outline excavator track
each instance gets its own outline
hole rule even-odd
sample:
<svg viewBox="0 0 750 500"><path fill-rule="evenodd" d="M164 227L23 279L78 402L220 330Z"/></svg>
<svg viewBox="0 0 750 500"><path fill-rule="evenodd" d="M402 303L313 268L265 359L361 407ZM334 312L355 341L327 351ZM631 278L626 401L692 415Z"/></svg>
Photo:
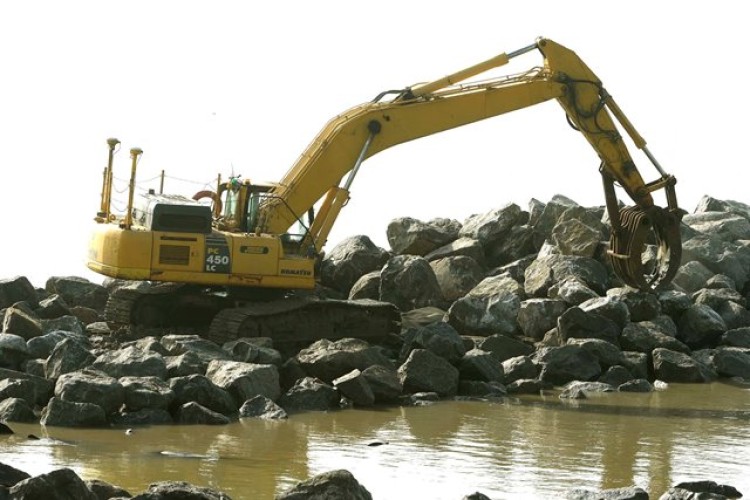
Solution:
<svg viewBox="0 0 750 500"><path fill-rule="evenodd" d="M216 315L209 328L207 338L219 344L244 337L269 337L273 339L274 346L300 344L306 344L322 338L333 340L348 337L353 337L373 341L384 339L391 333L397 333L400 328L400 312L393 304L370 300L343 300L323 299L313 296L301 296L266 302L257 302L240 307L223 310Z"/></svg>
<svg viewBox="0 0 750 500"><path fill-rule="evenodd" d="M629 286L645 291L654 291L671 282L679 268L681 260L680 217L662 208L653 206L645 209L640 207L625 207L619 211L620 225L619 230L613 230L611 235L609 257L615 273ZM656 252L647 252L652 245Z"/></svg>

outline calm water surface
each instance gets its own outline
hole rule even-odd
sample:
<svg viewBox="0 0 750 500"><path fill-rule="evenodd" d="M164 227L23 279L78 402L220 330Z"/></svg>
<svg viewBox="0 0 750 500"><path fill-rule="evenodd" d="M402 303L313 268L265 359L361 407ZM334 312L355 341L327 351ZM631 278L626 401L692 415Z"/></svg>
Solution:
<svg viewBox="0 0 750 500"><path fill-rule="evenodd" d="M640 485L656 498L678 481L708 479L736 487L747 496L750 492L750 389L724 384L670 386L667 391L644 394L611 393L585 400L562 402L556 394L495 402L454 401L419 407L298 414L278 423L247 419L227 426L159 426L138 429L129 436L121 430L86 430L10 424L16 435L0 437L0 461L35 475L65 466L73 469L85 479L102 479L135 493L145 490L150 482L181 479L195 484L219 488L236 499L269 499L298 481L332 469L346 468L372 493L375 500L409 498L440 499L460 500L463 496L478 490L494 499L527 499L556 498L576 487L595 489ZM39 441L25 438L30 433L45 437ZM381 446L366 446L375 441L388 442Z"/></svg>

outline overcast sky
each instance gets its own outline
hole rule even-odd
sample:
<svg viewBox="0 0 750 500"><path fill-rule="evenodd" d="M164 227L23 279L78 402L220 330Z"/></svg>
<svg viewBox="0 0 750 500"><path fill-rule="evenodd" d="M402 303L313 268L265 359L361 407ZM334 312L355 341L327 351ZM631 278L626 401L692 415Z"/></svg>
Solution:
<svg viewBox="0 0 750 500"><path fill-rule="evenodd" d="M304 1L246 2L138 1L29 1L0 4L0 112L2 239L0 243L0 279L26 275L38 287L51 275L77 275L101 281L84 266L90 227L98 207L108 137L118 137L124 145L115 163L115 177L126 179L129 173L128 149L138 146L145 151L139 167L139 184L167 170L166 189L190 196L217 176L233 173L259 181L279 180L329 118L384 91L434 79L501 53L527 46L542 35L571 48L597 73L665 169L677 177L678 201L691 212L702 195L747 202L747 114L746 18L742 2L604 2L584 1L488 2ZM559 192L586 206L604 204L597 158L583 138L567 126L561 107L551 102L393 148L367 160L352 187L352 198L330 236L328 249L349 235L366 234L386 248L385 226L397 216L458 218L516 202L525 209L531 197L546 201ZM501 71L519 72L542 63L535 51L517 59ZM637 165L649 181L657 175L645 158L634 152Z"/></svg>

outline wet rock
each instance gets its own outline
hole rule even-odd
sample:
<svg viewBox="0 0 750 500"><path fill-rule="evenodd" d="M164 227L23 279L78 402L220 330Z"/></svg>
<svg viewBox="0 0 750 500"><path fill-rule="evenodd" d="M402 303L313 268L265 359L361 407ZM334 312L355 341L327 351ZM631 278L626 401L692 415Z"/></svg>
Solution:
<svg viewBox="0 0 750 500"><path fill-rule="evenodd" d="M538 374L537 365L527 356L516 356L503 361L501 364L504 375L503 376L503 382L507 385L518 380L527 379L536 379Z"/></svg>
<svg viewBox="0 0 750 500"><path fill-rule="evenodd" d="M239 418L259 418L267 420L275 420L288 418L286 411L271 400L263 396L259 395L244 402L239 411Z"/></svg>
<svg viewBox="0 0 750 500"><path fill-rule="evenodd" d="M447 361L428 350L422 349L414 349L410 354L408 358L398 369L398 375L404 390L408 392L435 392L443 396L452 396L457 393L459 376L458 370Z"/></svg>
<svg viewBox="0 0 750 500"><path fill-rule="evenodd" d="M650 360L650 354L640 352L623 350L623 366L636 378L649 378L650 369L651 365Z"/></svg>
<svg viewBox="0 0 750 500"><path fill-rule="evenodd" d="M621 384L616 388L620 392L638 392L645 393L654 391L654 386L646 379L634 379Z"/></svg>
<svg viewBox="0 0 750 500"><path fill-rule="evenodd" d="M338 390L340 394L352 401L355 406L373 406L375 399L374 394L367 380L362 374L360 370L355 369L344 375L333 380L333 387Z"/></svg>
<svg viewBox="0 0 750 500"><path fill-rule="evenodd" d="M32 477L27 473L22 471L15 468L11 466L0 462L0 486L11 487L19 482Z"/></svg>
<svg viewBox="0 0 750 500"><path fill-rule="evenodd" d="M401 217L393 220L387 226L386 235L392 251L397 255L408 254L422 256L457 239L461 224L447 219L440 219L426 223L410 217Z"/></svg>
<svg viewBox="0 0 750 500"><path fill-rule="evenodd" d="M615 322L601 315L594 312L586 312L578 307L572 307L559 316L557 323L557 329L562 341L566 343L568 339L577 338L594 338L603 340L619 346L619 342L620 328Z"/></svg>
<svg viewBox="0 0 750 500"><path fill-rule="evenodd" d="M575 489L569 492L564 496L565 500L649 500L649 496L646 491L638 487L626 487L627 488L604 489L606 490L593 491L582 489Z"/></svg>
<svg viewBox="0 0 750 500"><path fill-rule="evenodd" d="M697 349L716 346L721 336L727 329L726 325L721 317L712 309L705 305L693 305L684 312L679 321L678 339L692 349Z"/></svg>
<svg viewBox="0 0 750 500"><path fill-rule="evenodd" d="M275 500L302 500L309 499L342 500L372 500L372 496L367 489L358 482L350 472L342 469L328 472L318 475L306 481L300 482L285 492L275 497Z"/></svg>
<svg viewBox="0 0 750 500"><path fill-rule="evenodd" d="M92 403L102 407L107 415L118 411L124 402L124 390L121 384L115 379L101 372L90 371L86 370L68 373L60 376L55 385L54 395L63 402Z"/></svg>
<svg viewBox="0 0 750 500"><path fill-rule="evenodd" d="M367 382L373 394L376 403L391 403L397 401L402 393L402 385L395 368L378 365L373 365L362 371L362 375Z"/></svg>
<svg viewBox="0 0 750 500"><path fill-rule="evenodd" d="M38 420L31 406L28 401L19 397L9 397L5 396L0 401L0 422L37 422Z"/></svg>
<svg viewBox="0 0 750 500"><path fill-rule="evenodd" d="M237 407L245 401L259 395L275 400L280 396L281 392L278 370L276 366L237 362L233 361L214 360L209 365L205 376L219 387L228 391L234 398Z"/></svg>
<svg viewBox="0 0 750 500"><path fill-rule="evenodd" d="M452 304L448 311L449 322L461 335L489 335L498 333L513 334L519 330L517 319L521 302L525 298L523 288L514 280L506 276L492 276L484 279L466 295Z"/></svg>
<svg viewBox="0 0 750 500"><path fill-rule="evenodd" d="M598 360L599 364L603 371L613 366L622 364L624 360L622 352L618 347L610 342L604 340L593 338L569 338L566 343L569 345L578 345L593 355Z"/></svg>
<svg viewBox="0 0 750 500"><path fill-rule="evenodd" d="M80 342L72 338L65 338L55 345L47 360L45 367L45 376L49 379L57 379L62 375L80 370L91 365L97 358Z"/></svg>
<svg viewBox="0 0 750 500"><path fill-rule="evenodd" d="M502 365L491 353L475 348L465 353L459 363L459 374L461 380L466 380L492 382L502 382L504 374Z"/></svg>
<svg viewBox="0 0 750 500"><path fill-rule="evenodd" d="M164 481L151 484L146 492L136 497L139 500L232 500L229 495L213 488L203 487L196 486L186 482L174 481Z"/></svg>
<svg viewBox="0 0 750 500"><path fill-rule="evenodd" d="M657 348L652 352L653 362L653 367L656 378L668 382L697 383L707 382L699 363L687 354L662 348Z"/></svg>
<svg viewBox="0 0 750 500"><path fill-rule="evenodd" d="M429 262L434 272L444 300L451 303L467 294L473 288L484 278L484 273L480 265L475 260L470 257L464 256L457 256L453 257L448 257Z"/></svg>
<svg viewBox="0 0 750 500"><path fill-rule="evenodd" d="M487 337L476 346L482 350L490 353L501 363L508 359L518 356L523 356L531 354L535 349L530 345L507 335L496 334Z"/></svg>
<svg viewBox="0 0 750 500"><path fill-rule="evenodd" d="M99 479L85 481L86 486L91 490L98 499L105 500L116 497L121 497L130 498L131 494L124 489Z"/></svg>
<svg viewBox="0 0 750 500"><path fill-rule="evenodd" d="M106 419L105 410L97 404L85 402L77 402L64 400L59 397L53 397L49 401L46 407L43 409L40 423L45 426L80 427L98 427L106 424Z"/></svg>
<svg viewBox="0 0 750 500"><path fill-rule="evenodd" d="M693 496L679 496L679 492L677 497L670 496L665 499L663 495L660 500L679 500L684 499L688 500L709 499L722 500L722 498L732 499L742 497L742 495L737 489L732 486L726 485L720 485L713 481L693 481L689 482L683 482L676 485L673 489L678 490L692 494L698 494ZM719 496L717 498L711 495Z"/></svg>
<svg viewBox="0 0 750 500"><path fill-rule="evenodd" d="M7 333L0 333L0 367L7 368L13 370L19 370L22 364L27 360L31 358L31 354L24 338L18 335Z"/></svg>
<svg viewBox="0 0 750 500"><path fill-rule="evenodd" d="M474 493L464 496L462 500L492 500L481 492L474 492Z"/></svg>
<svg viewBox="0 0 750 500"><path fill-rule="evenodd" d="M84 278L72 276L74 277L50 277L47 281L45 287L46 291L50 293L59 295L69 307L79 306L83 306L102 312L109 297L109 292L102 286L91 282Z"/></svg>
<svg viewBox="0 0 750 500"><path fill-rule="evenodd" d="M559 396L562 399L579 399L582 392L586 399L587 398L592 396L615 391L614 387L606 383L593 381L588 382L576 381L572 381L564 385Z"/></svg>
<svg viewBox="0 0 750 500"><path fill-rule="evenodd" d="M618 387L633 380L633 377L629 370L623 366L619 365L615 365L610 367L599 377L598 381L611 385L614 387Z"/></svg>
<svg viewBox="0 0 750 500"><path fill-rule="evenodd" d="M405 311L430 306L440 306L443 301L442 293L434 272L428 261L421 257L409 255L398 255L389 259L381 271L380 290L380 300L394 304L401 310Z"/></svg>
<svg viewBox="0 0 750 500"><path fill-rule="evenodd" d="M323 339L314 343L307 348L302 350L297 354L296 358L303 370L308 374L324 381L329 382L355 369L364 370L372 365L392 366L391 361L376 347L361 339L346 338L335 341Z"/></svg>
<svg viewBox="0 0 750 500"><path fill-rule="evenodd" d="M16 304L16 305L6 308L2 323L2 332L13 334L20 336L27 340L42 334L42 330L41 319L28 309Z"/></svg>
<svg viewBox="0 0 750 500"><path fill-rule="evenodd" d="M373 243L368 236L358 235L343 240L327 253L321 264L321 280L322 284L348 294L353 286L362 276L373 271L380 270L391 256L386 251Z"/></svg>
<svg viewBox="0 0 750 500"><path fill-rule="evenodd" d="M186 425L225 425L230 423L230 419L226 416L222 414L209 409L195 402L188 402L178 407L174 412L174 418L176 423Z"/></svg>
<svg viewBox="0 0 750 500"><path fill-rule="evenodd" d="M558 347L546 347L539 350L535 353L533 359L535 363L541 367L539 377L541 381L557 385L562 385L575 380L584 381L590 381L600 377L601 369L598 359L592 354L581 346L572 344Z"/></svg>
<svg viewBox="0 0 750 500"><path fill-rule="evenodd" d="M123 377L118 379L124 390L124 410L128 412L134 412L145 408L154 409L166 409L170 407L175 396L168 383L161 379L154 377Z"/></svg>
<svg viewBox="0 0 750 500"><path fill-rule="evenodd" d="M365 274L356 281L351 288L348 295L349 300L367 299L374 300L379 300L380 296L380 281L381 271L377 270Z"/></svg>
<svg viewBox="0 0 750 500"><path fill-rule="evenodd" d="M91 366L96 369L116 378L131 376L136 377L147 377L151 376L163 379L167 376L166 364L162 355L156 353L139 349L134 346L130 346L122 349L112 351L108 351L98 356Z"/></svg>
<svg viewBox="0 0 750 500"><path fill-rule="evenodd" d="M691 349L682 342L675 338L659 331L644 324L636 323L631 323L625 327L620 338L620 346L625 350L647 353L651 352L656 348L664 348L689 354Z"/></svg>
<svg viewBox="0 0 750 500"><path fill-rule="evenodd" d="M557 318L565 312L568 306L563 300L533 298L521 302L517 318L518 323L525 336L535 340L541 340L546 332L555 327L557 323Z"/></svg>
<svg viewBox="0 0 750 500"><path fill-rule="evenodd" d="M541 390L546 386L543 382L535 378L533 379L519 379L507 384L506 387L508 394L539 394Z"/></svg>
<svg viewBox="0 0 750 500"><path fill-rule="evenodd" d="M9 498L17 499L73 500L98 500L97 496L91 491L83 480L71 469L64 468L26 479L17 483L8 490Z"/></svg>
<svg viewBox="0 0 750 500"><path fill-rule="evenodd" d="M174 394L174 398L173 405L181 405L193 401L216 412L226 415L234 414L237 410L237 405L230 393L215 384L205 376L196 374L182 377L173 378L169 380L169 386Z"/></svg>
<svg viewBox="0 0 750 500"><path fill-rule="evenodd" d="M279 369L280 383L282 392L285 392L289 389L299 380L307 376L307 374L296 358L288 358Z"/></svg>
<svg viewBox="0 0 750 500"><path fill-rule="evenodd" d="M296 384L279 398L278 404L289 413L308 411L327 411L336 408L340 399L339 393L332 387L319 379L312 377L307 377L298 380Z"/></svg>
<svg viewBox="0 0 750 500"><path fill-rule="evenodd" d="M722 347L715 350L714 359L713 358L715 369L719 376L730 378L735 377L739 377L750 382L750 349L735 347Z"/></svg>

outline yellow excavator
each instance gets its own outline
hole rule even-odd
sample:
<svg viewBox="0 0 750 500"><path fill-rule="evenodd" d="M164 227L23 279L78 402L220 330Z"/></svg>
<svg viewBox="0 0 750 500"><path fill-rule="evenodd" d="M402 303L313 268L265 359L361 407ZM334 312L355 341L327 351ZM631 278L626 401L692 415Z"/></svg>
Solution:
<svg viewBox="0 0 750 500"><path fill-rule="evenodd" d="M275 184L257 184L238 178L218 182L216 190L202 191L191 197L150 193L135 198L136 167L142 151L136 148L130 150L132 162L127 209L123 216L112 213L113 157L120 141L109 138L109 162L104 171L101 204L89 250L88 268L112 278L150 282L153 286L123 287L112 294L105 313L109 321L130 324L210 323L207 336L220 342L246 336L270 336L281 341L380 336L397 328L399 313L391 304L374 301L323 300L306 293L273 300L253 300L281 296L271 292L314 289L316 281L316 264L339 212L349 199L351 185L363 161L388 147L554 99L561 105L571 126L583 135L598 155L611 231L609 258L618 277L626 284L642 290L654 290L671 282L680 264L681 245L679 228L683 211L677 205L674 176L666 173L647 148L646 143L603 86L602 82L573 51L542 37L533 44L498 56L431 82L382 93L373 100L350 109L331 119L281 180ZM543 56L543 65L518 74L465 83L467 79L508 63L511 59L536 50ZM630 155L616 122L653 164L659 177L646 183ZM614 192L617 183L634 202L633 206L621 208ZM652 193L663 188L668 206L663 208L654 204Z"/></svg>

